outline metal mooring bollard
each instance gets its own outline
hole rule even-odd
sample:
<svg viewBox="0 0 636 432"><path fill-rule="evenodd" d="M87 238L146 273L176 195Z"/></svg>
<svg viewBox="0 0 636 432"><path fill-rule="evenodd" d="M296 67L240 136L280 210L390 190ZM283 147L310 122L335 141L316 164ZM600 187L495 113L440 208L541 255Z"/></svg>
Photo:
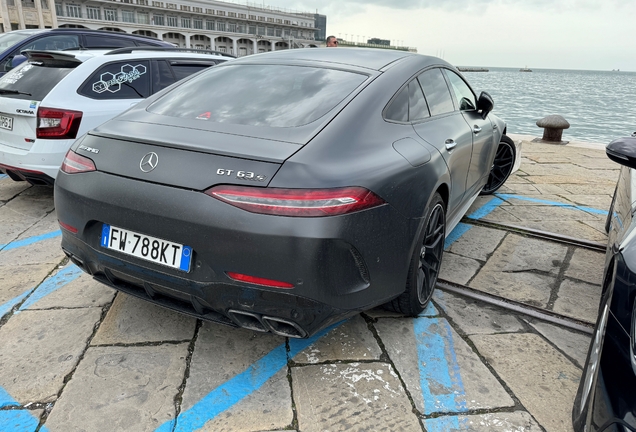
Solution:
<svg viewBox="0 0 636 432"><path fill-rule="evenodd" d="M544 141L562 143L562 133L564 129L568 129L570 126L569 122L565 120L563 116L557 115L549 115L537 121L536 126L544 128L544 131L542 139Z"/></svg>

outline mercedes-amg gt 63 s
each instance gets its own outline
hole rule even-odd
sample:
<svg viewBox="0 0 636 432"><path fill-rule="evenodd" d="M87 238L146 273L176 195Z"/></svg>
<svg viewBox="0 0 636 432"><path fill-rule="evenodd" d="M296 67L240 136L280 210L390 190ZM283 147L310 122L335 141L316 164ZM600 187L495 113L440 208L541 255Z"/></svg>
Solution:
<svg viewBox="0 0 636 432"><path fill-rule="evenodd" d="M364 310L383 304L406 315L418 315L431 299L442 260L444 240L480 193L492 193L504 183L521 155L506 134L506 124L491 113L494 101L483 91L478 98L458 70L441 59L400 51L363 49L299 49L247 56L194 75L160 92L78 139L67 154L55 183L55 205L63 234L62 247L71 260L99 281L124 292L203 319L291 337L306 337L329 325Z"/></svg>

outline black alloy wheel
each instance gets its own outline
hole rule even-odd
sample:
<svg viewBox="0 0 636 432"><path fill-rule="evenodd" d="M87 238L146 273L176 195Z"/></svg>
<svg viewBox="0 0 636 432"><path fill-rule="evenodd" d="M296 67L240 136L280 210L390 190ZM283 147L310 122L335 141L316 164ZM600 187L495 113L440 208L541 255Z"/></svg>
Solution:
<svg viewBox="0 0 636 432"><path fill-rule="evenodd" d="M444 249L446 219L444 202L439 194L435 193L431 201L425 224L414 250L404 293L384 306L388 309L410 316L417 316L426 308L432 297L438 277L441 266Z"/></svg>
<svg viewBox="0 0 636 432"><path fill-rule="evenodd" d="M515 146L513 140L507 136L503 135L497 149L493 164L488 180L486 184L480 193L482 195L488 195L497 191L505 182L512 172L515 161Z"/></svg>

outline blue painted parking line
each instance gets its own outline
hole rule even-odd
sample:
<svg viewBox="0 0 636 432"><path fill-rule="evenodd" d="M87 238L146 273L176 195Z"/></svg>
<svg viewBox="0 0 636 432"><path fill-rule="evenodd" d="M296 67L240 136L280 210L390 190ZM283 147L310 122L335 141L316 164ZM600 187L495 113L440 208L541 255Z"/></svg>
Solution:
<svg viewBox="0 0 636 432"><path fill-rule="evenodd" d="M440 417L428 419L424 420L426 430L429 432L443 432L463 430L468 429L468 423L466 418L460 419L456 416L449 416L447 417Z"/></svg>
<svg viewBox="0 0 636 432"><path fill-rule="evenodd" d="M176 431L184 432L195 430L200 428L223 412L229 409L257 390L278 372L287 365L288 358L292 358L300 352L341 324L341 322L321 331L309 339L289 339L290 352L287 353L285 344L279 345L259 360L251 365L244 371L222 384L204 397L191 408L179 414L176 420ZM162 432L169 432L173 430L175 419L162 425L155 431Z"/></svg>
<svg viewBox="0 0 636 432"><path fill-rule="evenodd" d="M5 174L0 174L0 180L4 178L9 177Z"/></svg>
<svg viewBox="0 0 636 432"><path fill-rule="evenodd" d="M83 272L80 268L73 264L72 264L64 268L54 275L45 280L20 307L17 311L22 311L27 309L38 301L61 288L79 277Z"/></svg>
<svg viewBox="0 0 636 432"><path fill-rule="evenodd" d="M453 230L445 239L444 249L446 250L456 241L468 231L472 228L472 225L467 224L463 223L459 223Z"/></svg>
<svg viewBox="0 0 636 432"><path fill-rule="evenodd" d="M455 352L452 334L450 326L446 320L437 318L415 318L414 323L414 330L417 346L420 374L420 382L424 404L424 415L442 412L467 412L466 397L459 366Z"/></svg>
<svg viewBox="0 0 636 432"><path fill-rule="evenodd" d="M48 239L57 237L61 235L61 230L51 232L36 236L29 237L24 239L11 242L7 244L0 244L0 251L7 251L13 249L30 245Z"/></svg>
<svg viewBox="0 0 636 432"><path fill-rule="evenodd" d="M486 203L476 211L467 216L470 219L482 219L493 211L503 203L503 200L496 197L494 197Z"/></svg>
<svg viewBox="0 0 636 432"><path fill-rule="evenodd" d="M0 427L3 432L34 432L39 424L39 420L30 413L30 411L21 409L13 409L9 410L0 410ZM13 407L18 407L21 405L16 401L0 386L0 408ZM44 426L39 430L43 432L48 432L47 428Z"/></svg>
<svg viewBox="0 0 636 432"><path fill-rule="evenodd" d="M568 208L575 210L578 210L601 215L607 215L608 211L589 207L547 200L544 200L520 195L510 194L496 194L496 196L504 200L515 199L552 206Z"/></svg>

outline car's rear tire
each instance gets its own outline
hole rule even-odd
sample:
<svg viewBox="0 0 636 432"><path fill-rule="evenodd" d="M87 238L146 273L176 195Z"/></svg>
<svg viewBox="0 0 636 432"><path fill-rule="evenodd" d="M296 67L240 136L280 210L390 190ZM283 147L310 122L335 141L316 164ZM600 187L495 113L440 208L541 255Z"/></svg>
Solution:
<svg viewBox="0 0 636 432"><path fill-rule="evenodd" d="M516 149L513 140L506 135L502 135L500 142L498 146L489 177L486 184L480 193L482 195L488 195L497 191L506 181L512 172L514 166L516 155Z"/></svg>
<svg viewBox="0 0 636 432"><path fill-rule="evenodd" d="M446 224L445 205L439 193L435 193L430 203L424 226L415 246L412 257L406 282L406 289L400 296L385 305L387 309L409 316L417 316L425 309L432 297L441 267L444 245Z"/></svg>

